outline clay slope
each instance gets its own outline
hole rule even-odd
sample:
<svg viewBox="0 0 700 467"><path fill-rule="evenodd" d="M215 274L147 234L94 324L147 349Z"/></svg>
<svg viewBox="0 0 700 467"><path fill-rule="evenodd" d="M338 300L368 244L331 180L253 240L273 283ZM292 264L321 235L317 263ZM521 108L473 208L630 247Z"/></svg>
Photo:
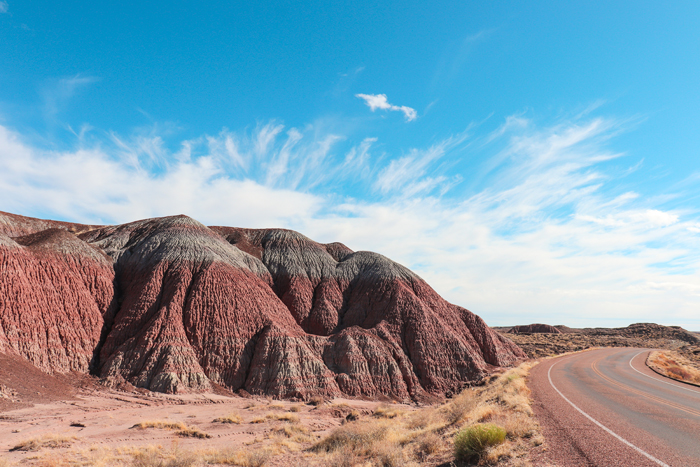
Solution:
<svg viewBox="0 0 700 467"><path fill-rule="evenodd" d="M46 371L89 370L113 383L125 382L158 391L209 390L212 381L233 389L280 397L341 396L387 396L404 400L450 391L485 375L492 366L510 365L525 354L509 340L490 330L477 315L447 302L411 271L378 254L352 251L341 244L319 244L295 232L283 230L252 230L205 226L183 215L108 227L32 223L23 218L23 233L48 225L52 228L26 237L0 236L0 251L15 270L37 269L25 282L46 276L41 287L19 287L15 276L0 275L0 290L3 306L0 310L0 344L26 357ZM75 335L44 343L41 330L52 326L46 315L65 317ZM75 282L80 297L69 303L55 300L57 277ZM0 214L0 232L18 233L13 218ZM33 238L52 237L41 249ZM19 331L39 324L35 334ZM60 325L53 325L60 336Z"/></svg>
<svg viewBox="0 0 700 467"><path fill-rule="evenodd" d="M65 230L51 228L34 234L12 238L0 233L0 351L20 354L42 370L50 372L89 371L95 363L95 352L98 346L105 318L109 314L114 296L113 284L114 272L111 259L94 247L84 242Z"/></svg>

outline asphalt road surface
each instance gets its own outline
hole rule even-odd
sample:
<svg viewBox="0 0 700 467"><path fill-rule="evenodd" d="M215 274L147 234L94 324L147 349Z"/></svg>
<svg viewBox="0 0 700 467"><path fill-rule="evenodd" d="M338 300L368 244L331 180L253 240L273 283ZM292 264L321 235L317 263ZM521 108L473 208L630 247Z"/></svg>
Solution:
<svg viewBox="0 0 700 467"><path fill-rule="evenodd" d="M594 350L543 361L532 370L529 383L534 401L533 408L542 426L547 450L543 452L541 462L553 462L556 466L640 467L656 467L661 466L684 467L700 466L700 388L674 381L656 374L644 365L649 349L618 348Z"/></svg>

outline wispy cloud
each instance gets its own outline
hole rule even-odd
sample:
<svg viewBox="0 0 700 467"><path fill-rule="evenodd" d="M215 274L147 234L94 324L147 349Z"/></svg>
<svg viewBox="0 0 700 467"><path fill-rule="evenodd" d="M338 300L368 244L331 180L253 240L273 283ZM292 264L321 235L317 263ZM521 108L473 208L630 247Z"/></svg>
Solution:
<svg viewBox="0 0 700 467"><path fill-rule="evenodd" d="M544 128L520 115L512 118L494 133L456 135L425 148L408 148L397 156L380 150L381 144L375 137L357 139L313 127L290 128L273 121L243 131L227 131L173 144L171 135L143 131L131 136L112 135L108 140L86 144L83 140L73 151L46 151L24 140L23 136L0 125L0 210L87 222L123 222L146 217L184 213L206 223L256 227L278 226L296 229L320 241L342 241L355 250L376 250L418 271L441 295L482 315L491 324L513 324L537 321L575 325L622 325L645 320L700 329L697 313L700 300L700 221L692 209L667 208L662 197L617 187L624 170L612 171L609 161L629 157L607 150L607 143L624 122L603 118L557 122ZM453 163L476 149L490 156L468 169ZM359 191L344 191L341 187L349 183L361 184ZM478 190L471 183L454 184L481 176ZM676 192L674 206L682 206L682 192Z"/></svg>
<svg viewBox="0 0 700 467"><path fill-rule="evenodd" d="M372 95L370 94L356 94L355 96L364 100L366 104L373 112L377 109L393 111L400 111L404 114L406 121L414 121L417 117L417 112L412 108L405 106L397 106L389 103L386 94L380 94Z"/></svg>
<svg viewBox="0 0 700 467"><path fill-rule="evenodd" d="M44 115L47 121L54 122L56 117L63 108L74 96L78 90L96 82L98 78L91 76L83 76L79 74L74 76L61 78L57 80L53 80L45 85L42 91L44 103Z"/></svg>
<svg viewBox="0 0 700 467"><path fill-rule="evenodd" d="M0 14L8 12L9 8L8 2L3 0L0 0Z"/></svg>

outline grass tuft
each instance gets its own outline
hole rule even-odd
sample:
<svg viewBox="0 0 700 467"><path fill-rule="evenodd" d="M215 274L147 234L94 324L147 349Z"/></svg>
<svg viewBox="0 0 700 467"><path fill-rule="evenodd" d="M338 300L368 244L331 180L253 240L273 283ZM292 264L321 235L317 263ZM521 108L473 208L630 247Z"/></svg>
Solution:
<svg viewBox="0 0 700 467"><path fill-rule="evenodd" d="M213 420L213 423L236 424L240 424L243 420L241 416L238 412L234 412L225 417L220 417Z"/></svg>
<svg viewBox="0 0 700 467"><path fill-rule="evenodd" d="M43 448L63 448L70 447L71 445L77 438L72 436L52 435L46 435L40 437L29 439L21 442L10 449L10 451L37 451Z"/></svg>
<svg viewBox="0 0 700 467"><path fill-rule="evenodd" d="M379 418L386 418L391 419L396 418L401 416L406 412L403 409L386 405L380 405L374 410L373 416Z"/></svg>
<svg viewBox="0 0 700 467"><path fill-rule="evenodd" d="M506 438L506 430L498 425L492 424L478 424L468 427L458 432L454 439L455 457L461 461L472 461L481 459L486 453L487 449L503 443Z"/></svg>
<svg viewBox="0 0 700 467"><path fill-rule="evenodd" d="M132 426L131 428L142 429L153 428L175 430L185 430L188 428L184 423L180 422L173 422L158 420L153 421L149 420L140 422Z"/></svg>
<svg viewBox="0 0 700 467"><path fill-rule="evenodd" d="M202 439L206 439L211 438L211 435L198 429L194 427L188 427L188 428L176 432L177 435L183 437L188 437Z"/></svg>

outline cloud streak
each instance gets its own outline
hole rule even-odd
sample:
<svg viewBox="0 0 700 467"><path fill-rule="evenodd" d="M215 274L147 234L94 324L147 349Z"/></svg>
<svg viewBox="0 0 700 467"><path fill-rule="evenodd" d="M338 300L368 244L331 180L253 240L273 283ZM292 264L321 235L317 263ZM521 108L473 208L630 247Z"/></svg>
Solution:
<svg viewBox="0 0 700 467"><path fill-rule="evenodd" d="M156 130L128 136L118 135L90 144L80 141L72 151L46 151L9 128L0 127L0 209L18 213L94 223L114 223L183 212L205 223L253 227L283 227L296 229L320 241L342 241L352 248L377 251L416 270L445 297L482 315L489 324L523 324L538 321L575 326L622 325L645 320L700 330L697 310L700 303L700 222L691 209L669 209L642 192L618 189L618 181L627 171L612 169L610 163L627 157L607 150L607 141L620 130L621 121L599 118L558 122L545 128L519 116L492 132L467 132L444 139L426 148L408 148L397 156L377 150L381 142L373 137L355 138L322 130L316 125L293 129L274 121L241 131L222 130L219 134L174 143ZM470 166L458 164L466 158L475 158L477 149L486 156ZM677 192L674 207L683 204Z"/></svg>
<svg viewBox="0 0 700 467"><path fill-rule="evenodd" d="M356 94L355 96L363 100L373 113L376 109L394 111L399 111L403 113L407 122L415 120L418 116L416 111L412 108L405 106L397 106L389 103L386 94L378 94L374 95L370 94Z"/></svg>

